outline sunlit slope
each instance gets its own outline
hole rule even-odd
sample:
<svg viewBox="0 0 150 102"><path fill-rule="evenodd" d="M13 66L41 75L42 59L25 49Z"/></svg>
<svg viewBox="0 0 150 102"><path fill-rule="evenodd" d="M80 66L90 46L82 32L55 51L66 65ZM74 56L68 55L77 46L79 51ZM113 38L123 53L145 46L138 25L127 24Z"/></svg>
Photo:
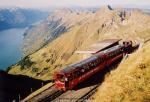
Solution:
<svg viewBox="0 0 150 102"><path fill-rule="evenodd" d="M137 40L141 41L150 37L150 16L147 15L142 13L141 11L135 10L128 12L120 10L111 10L107 8L103 8L103 9L91 14L85 21L79 24L77 24L70 28L69 30L53 41L45 46L45 47L34 53L26 57L21 61L17 64L11 67L11 68L8 73L15 74L21 74L30 76L36 78L42 79L44 80L51 79L54 71L64 67L65 66L78 60L81 60L81 55L78 55L74 53L75 51L80 49L85 48L94 43L103 39L110 38L119 38L131 40L137 39Z"/></svg>
<svg viewBox="0 0 150 102"><path fill-rule="evenodd" d="M58 9L51 13L48 17L38 24L31 27L25 32L24 40L22 46L22 50L24 53L24 55L27 55L32 53L43 47L45 45L61 35L62 34L66 32L70 29L75 25L78 25L83 22L86 21L89 16L91 16L92 12L83 11L81 12L71 11L73 10L65 8L63 9Z"/></svg>
<svg viewBox="0 0 150 102"><path fill-rule="evenodd" d="M100 100L100 102L149 102L150 100L150 55L150 42L146 43L148 44L144 44L144 47L133 54L128 57L130 58L128 58L121 63L117 69L113 71L111 71L109 76L105 78L104 82L102 84L99 88L97 93L96 93L94 97L96 101Z"/></svg>

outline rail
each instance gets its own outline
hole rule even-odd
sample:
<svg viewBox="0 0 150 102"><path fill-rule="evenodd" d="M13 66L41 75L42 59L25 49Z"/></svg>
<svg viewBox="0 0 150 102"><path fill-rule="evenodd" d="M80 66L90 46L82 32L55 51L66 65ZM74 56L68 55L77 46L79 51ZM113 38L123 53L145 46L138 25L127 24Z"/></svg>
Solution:
<svg viewBox="0 0 150 102"><path fill-rule="evenodd" d="M93 99L89 99L92 95L96 92L98 87L100 86L98 85L96 85L93 89L88 92L76 101L74 102L82 102L86 100L89 100L87 99L91 100Z"/></svg>
<svg viewBox="0 0 150 102"><path fill-rule="evenodd" d="M52 84L52 85L45 89L40 92L39 93L32 96L30 95L25 98L26 99L21 100L21 102L27 102L35 97L36 97L45 91L50 89L50 88L54 87L54 84ZM32 95L34 93L33 91ZM35 90L35 92L36 92L36 91Z"/></svg>

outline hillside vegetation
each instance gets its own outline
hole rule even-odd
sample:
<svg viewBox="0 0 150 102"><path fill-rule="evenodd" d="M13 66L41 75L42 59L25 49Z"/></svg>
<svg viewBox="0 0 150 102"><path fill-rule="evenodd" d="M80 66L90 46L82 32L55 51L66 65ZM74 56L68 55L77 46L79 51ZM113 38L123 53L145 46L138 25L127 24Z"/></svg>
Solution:
<svg viewBox="0 0 150 102"><path fill-rule="evenodd" d="M96 101L97 102L100 100L100 102L150 102L150 62L150 42L149 42L145 44L144 44L143 48L139 50L135 53L131 55L125 60L119 66L116 70L110 72L110 75L107 77L105 79L101 86L99 87L98 91L94 96L94 97Z"/></svg>
<svg viewBox="0 0 150 102"><path fill-rule="evenodd" d="M114 10L109 7L104 7L99 10L95 12L81 12L77 13L77 17L72 16L72 12L67 13L67 18L63 18L67 23L70 19L72 23L68 23L74 25L70 27L66 31L54 40L46 45L42 48L34 53L23 58L20 62L15 65L11 66L9 71L8 72L12 74L21 74L30 76L38 79L47 80L52 79L53 72L60 69L69 64L74 63L74 62L82 59L81 55L75 54L75 51L80 49L85 48L94 43L103 39L110 38L119 38L131 40L137 40L141 41L150 37L150 16L146 14L145 14L139 10L125 11L121 9L119 10ZM73 21L79 21L77 20L82 16L82 20L77 23L73 23ZM38 40L34 42L34 43L38 41Z"/></svg>

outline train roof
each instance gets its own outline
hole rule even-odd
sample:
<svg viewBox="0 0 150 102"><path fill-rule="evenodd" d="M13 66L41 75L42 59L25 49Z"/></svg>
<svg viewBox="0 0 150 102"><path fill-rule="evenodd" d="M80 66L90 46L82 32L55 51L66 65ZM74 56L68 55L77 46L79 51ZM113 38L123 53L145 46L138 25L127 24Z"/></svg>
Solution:
<svg viewBox="0 0 150 102"><path fill-rule="evenodd" d="M106 40L99 41L93 44L87 48L83 49L80 50L75 52L75 53L86 54L88 53L93 54L97 53L111 47L116 46L121 39L104 39Z"/></svg>
<svg viewBox="0 0 150 102"><path fill-rule="evenodd" d="M67 73L74 70L75 69L79 66L81 66L96 59L97 59L97 56L92 56L92 57L79 61L70 65L69 65L62 70L63 73Z"/></svg>
<svg viewBox="0 0 150 102"><path fill-rule="evenodd" d="M113 47L105 50L101 52L106 53L111 52L121 47L121 45L117 45Z"/></svg>
<svg viewBox="0 0 150 102"><path fill-rule="evenodd" d="M106 53L112 52L113 51L119 48L120 46L121 48L121 45L117 45L111 48L109 48L94 55L88 58L77 62L70 65L69 65L60 71L63 73L68 73L72 71L77 68L79 67L77 66L81 66L96 59L97 59L97 56L100 56L105 54Z"/></svg>

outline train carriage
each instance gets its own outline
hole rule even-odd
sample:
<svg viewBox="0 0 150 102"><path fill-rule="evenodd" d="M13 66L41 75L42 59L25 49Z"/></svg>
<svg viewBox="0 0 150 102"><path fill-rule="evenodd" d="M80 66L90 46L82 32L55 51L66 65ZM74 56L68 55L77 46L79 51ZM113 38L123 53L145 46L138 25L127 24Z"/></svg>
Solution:
<svg viewBox="0 0 150 102"><path fill-rule="evenodd" d="M55 82L55 86L57 89L61 89L65 91L69 89L73 89L76 85L83 81L87 79L94 74L100 71L106 67L110 65L116 61L117 60L123 57L123 55L129 52L131 47L132 47L132 43L130 42L124 42L123 45L118 45L101 52L98 53L92 56L91 57L84 60L78 62L74 64L72 64L63 69L58 72L56 72L54 76Z"/></svg>

